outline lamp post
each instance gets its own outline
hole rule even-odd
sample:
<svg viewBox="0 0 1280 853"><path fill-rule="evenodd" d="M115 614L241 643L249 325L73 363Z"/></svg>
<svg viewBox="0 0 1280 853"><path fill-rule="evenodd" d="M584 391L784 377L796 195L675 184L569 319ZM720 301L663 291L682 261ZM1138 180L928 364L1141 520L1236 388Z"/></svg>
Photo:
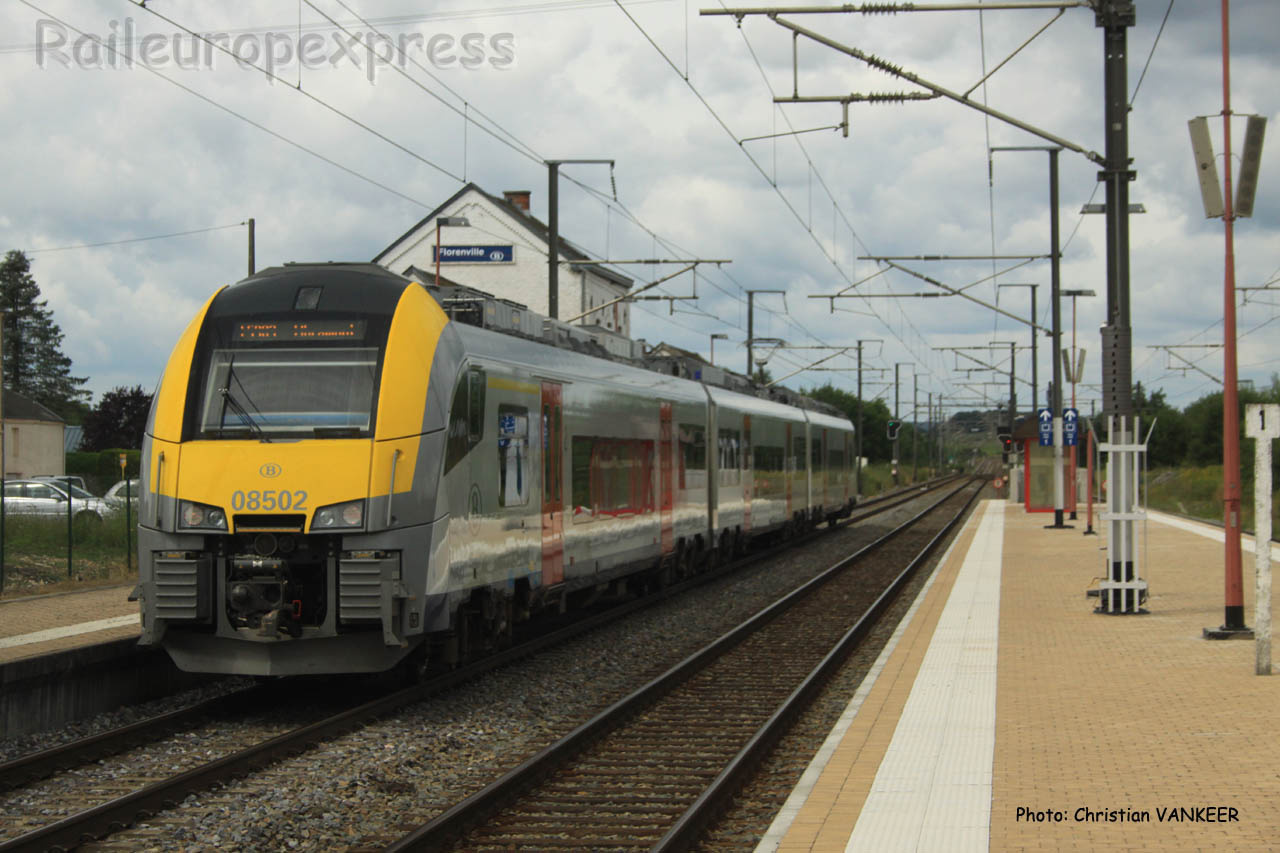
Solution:
<svg viewBox="0 0 1280 853"><path fill-rule="evenodd" d="M442 227L448 226L461 227L467 227L470 225L469 221L466 217L458 216L451 217L437 217L436 222L435 261L435 282L436 286L440 286L440 268L442 253L442 249L440 240Z"/></svg>
<svg viewBox="0 0 1280 853"><path fill-rule="evenodd" d="M1060 291L1060 295L1072 297L1072 339L1070 361L1068 366L1071 384L1071 408L1075 409L1077 405L1076 394L1076 385L1079 380L1082 364L1078 361L1076 333L1076 298L1082 296L1097 296L1093 289L1068 289ZM1071 445L1069 455L1069 465L1071 473L1069 481L1069 518L1076 521L1078 498L1076 484L1078 473L1077 445ZM1077 430L1077 443L1079 434Z"/></svg>
<svg viewBox="0 0 1280 853"><path fill-rule="evenodd" d="M714 344L715 340L728 340L728 335L724 333L714 333L710 335L710 364L714 367Z"/></svg>

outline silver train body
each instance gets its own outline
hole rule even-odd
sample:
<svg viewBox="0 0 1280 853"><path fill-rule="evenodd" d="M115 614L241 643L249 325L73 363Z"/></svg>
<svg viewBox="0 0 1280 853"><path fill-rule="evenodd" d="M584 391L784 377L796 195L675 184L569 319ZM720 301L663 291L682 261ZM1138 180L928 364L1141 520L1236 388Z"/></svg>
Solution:
<svg viewBox="0 0 1280 853"><path fill-rule="evenodd" d="M451 320L423 286L370 265L293 265L268 270L215 294L174 351L148 426L139 548L143 643L162 645L185 670L263 675L377 672L409 660L451 662L510 636L511 625L549 608L562 609L628 585L666 581L741 551L757 537L783 535L847 515L855 502L853 426L845 418ZM317 330L359 329L359 341L278 331L302 322ZM338 406L323 399L327 386L344 395ZM325 378L309 392L297 388L317 374Z"/></svg>

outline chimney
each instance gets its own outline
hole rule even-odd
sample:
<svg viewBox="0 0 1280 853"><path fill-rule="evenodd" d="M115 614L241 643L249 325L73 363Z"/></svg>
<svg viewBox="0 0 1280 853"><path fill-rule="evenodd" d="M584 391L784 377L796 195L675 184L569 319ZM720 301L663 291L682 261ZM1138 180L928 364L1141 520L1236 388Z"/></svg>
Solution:
<svg viewBox="0 0 1280 853"><path fill-rule="evenodd" d="M530 209L530 199L531 191L527 190L510 190L503 193L505 200L522 211L528 213Z"/></svg>

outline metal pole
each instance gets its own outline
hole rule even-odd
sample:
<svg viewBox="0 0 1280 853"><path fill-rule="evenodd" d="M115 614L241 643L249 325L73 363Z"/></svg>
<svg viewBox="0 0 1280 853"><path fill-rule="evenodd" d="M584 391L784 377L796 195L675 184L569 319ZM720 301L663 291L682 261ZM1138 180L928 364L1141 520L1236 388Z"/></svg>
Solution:
<svg viewBox="0 0 1280 853"><path fill-rule="evenodd" d="M1010 394L1009 409L1009 430L1011 436L1014 430L1016 415L1016 383L1015 356L1016 346L1012 341L1010 344L1009 396Z"/></svg>
<svg viewBox="0 0 1280 853"><path fill-rule="evenodd" d="M933 449L936 436L937 423L935 419L935 414L933 405L932 392L927 392L927 405L929 425L928 440L926 444L928 458L930 470L930 476L934 476L935 472L933 469Z"/></svg>
<svg viewBox="0 0 1280 853"><path fill-rule="evenodd" d="M1087 483L1086 488L1087 510L1087 525L1084 535L1097 535L1093 529L1094 464L1094 458L1095 454L1093 421L1092 416L1089 421L1087 457Z"/></svg>
<svg viewBox="0 0 1280 853"><path fill-rule="evenodd" d="M549 172L549 185L548 197L549 201L548 222L548 315L551 319L558 319L558 270L559 258L558 207L558 172L560 161L547 161Z"/></svg>
<svg viewBox="0 0 1280 853"><path fill-rule="evenodd" d="M1051 296L1053 355L1053 390L1051 403L1052 417L1054 471L1054 529L1070 527L1064 524L1063 431L1062 408L1061 322L1059 230L1058 149L1049 149L1051 255Z"/></svg>
<svg viewBox="0 0 1280 853"><path fill-rule="evenodd" d="M912 483L916 482L918 478L917 443L918 421L918 375L913 373L913 408L912 417L913 425L912 440L913 472Z"/></svg>
<svg viewBox="0 0 1280 853"><path fill-rule="evenodd" d="M1240 461L1235 298L1231 127L1229 25L1229 0L1221 0L1223 87L1224 168L1224 233L1225 251L1224 274L1224 355L1223 436L1225 551L1225 615L1222 630L1236 632L1247 631L1244 620L1240 515L1242 495Z"/></svg>
<svg viewBox="0 0 1280 853"><path fill-rule="evenodd" d="M753 307L754 305L754 291L748 290L748 310L747 349L747 360L745 374L749 380L752 376L753 366L754 315Z"/></svg>
<svg viewBox="0 0 1280 853"><path fill-rule="evenodd" d="M1038 286L1033 284L1031 288L1031 327L1032 349L1032 392L1033 404L1031 408L1033 413L1037 409L1040 390L1038 384L1038 332L1036 325L1038 320L1037 307L1037 294ZM1056 232L1057 225L1056 218L1056 205L1055 207L1055 218L1051 224L1051 229ZM1057 261L1056 253L1053 262L1056 266ZM1055 247L1057 241L1055 236L1053 240Z"/></svg>
<svg viewBox="0 0 1280 853"><path fill-rule="evenodd" d="M70 580L73 576L73 535L72 526L73 522L72 509L72 495L69 482L65 483L67 504L67 576Z"/></svg>
<svg viewBox="0 0 1280 853"><path fill-rule="evenodd" d="M898 462L899 458L899 440L896 432L892 442L892 452L891 471L895 487L899 484ZM899 370L901 363L895 363L894 404L894 420L900 423L899 408Z"/></svg>
<svg viewBox="0 0 1280 853"><path fill-rule="evenodd" d="M1128 151L1127 29L1136 23L1135 4L1126 0L1111 0L1096 6L1096 24L1104 29L1104 97L1105 167L1098 175L1105 185L1108 321L1102 332L1103 411L1108 416L1108 454L1127 455L1137 436L1132 399L1132 333L1130 320L1129 251L1129 182L1135 177ZM1111 479L1109 504L1115 508L1108 519L1108 581L1119 586L1102 591L1110 596L1100 612L1139 613L1142 581L1136 577L1134 522L1136 492L1127 478Z"/></svg>
<svg viewBox="0 0 1280 853"><path fill-rule="evenodd" d="M1068 503L1070 520L1077 520L1078 494L1077 484L1078 478L1078 456L1077 451L1079 440L1079 430L1077 426L1076 444L1070 446L1069 457L1070 478L1069 482L1069 498ZM1078 364L1076 333L1076 308L1077 292L1073 291L1071 296L1072 302L1072 333L1071 362L1070 366L1071 374L1071 409L1076 409L1077 404L1076 391ZM1077 425L1079 420L1077 411Z"/></svg>
<svg viewBox="0 0 1280 853"><path fill-rule="evenodd" d="M863 341L859 340L857 344L858 371L857 376L857 407L856 414L857 420L855 436L857 457L856 462L855 487L857 496L861 499L861 474L863 451L863 409L862 368L862 347Z"/></svg>
<svg viewBox="0 0 1280 853"><path fill-rule="evenodd" d="M255 253L255 222L254 218L248 218L248 275L253 276L256 270Z"/></svg>

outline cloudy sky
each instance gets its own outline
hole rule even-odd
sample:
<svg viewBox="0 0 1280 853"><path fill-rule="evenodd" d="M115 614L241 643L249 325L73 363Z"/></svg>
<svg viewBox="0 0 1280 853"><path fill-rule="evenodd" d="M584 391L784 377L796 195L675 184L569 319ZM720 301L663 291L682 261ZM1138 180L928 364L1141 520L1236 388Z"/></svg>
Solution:
<svg viewBox="0 0 1280 853"><path fill-rule="evenodd" d="M368 260L470 179L489 190L532 189L534 215L546 218L546 158L613 158L617 203L605 166L565 166L561 195L561 232L600 257L731 257L733 264L673 280L662 292L699 298L633 308L633 334L703 352L717 332L716 361L743 369L747 290L785 290L757 296L756 336L785 340L766 365L779 378L837 351L809 348L865 341L867 396L892 396L893 367L901 363L903 415L909 415L911 384L967 408L987 408L1007 398L1007 379L944 347L1001 347L964 353L1007 371L1009 341L1029 345L1029 327L963 297L890 297L943 290L895 269L864 282L881 267L864 255L1047 255L1049 248L1048 156L1040 151L987 153L991 147L1044 146L1045 140L947 99L850 106L848 138L830 128L842 119L839 103L774 105L773 98L923 91L829 48L801 38L794 80L791 33L766 18L700 17L698 0L560 0L420 2L335 0L200 3L158 0L5 0L0 9L0 98L6 129L0 140L0 248L31 251L34 273L66 336L63 348L96 396L119 385L153 387L181 329L211 292L245 274L246 218L256 218L258 267L294 260ZM1222 77L1219 2L1207 0L1137 0L1137 25L1129 31L1130 149L1137 175L1130 194L1147 212L1132 218L1133 377L1181 407L1216 389L1222 365L1224 227L1203 214L1187 130L1188 118L1207 114L1222 170ZM1102 35L1089 8L873 15L796 16L800 24L990 106L1090 151L1103 151ZM1275 38L1280 32L1280 5L1271 0L1232 0L1232 111L1270 120L1254 217L1236 222L1236 285L1274 289L1239 294L1240 378L1265 386L1280 369L1280 134ZM1082 204L1102 201L1094 163L1069 149L1060 155L1062 286L1098 292L1077 302L1078 343L1088 351L1080 409L1100 400L1099 335L1106 291L1103 216L1081 216ZM901 261L913 270L1022 318L1030 314L1030 288L996 284L1037 283L1039 324L1050 325L1048 261ZM785 384L855 386L854 359L839 354ZM1018 351L1020 409L1029 405L1030 352ZM260 67L244 66L186 32L206 33ZM1049 337L1039 347L1040 397L1051 372ZM413 61L370 61L367 45L386 58L402 45ZM625 272L647 282L672 268L630 267ZM1071 301L1063 300L1064 345L1070 345ZM1233 121L1233 151L1238 159L1245 123ZM855 299L817 299L857 284ZM983 86L975 85L1043 28ZM83 35L97 36L135 61L101 48Z"/></svg>

